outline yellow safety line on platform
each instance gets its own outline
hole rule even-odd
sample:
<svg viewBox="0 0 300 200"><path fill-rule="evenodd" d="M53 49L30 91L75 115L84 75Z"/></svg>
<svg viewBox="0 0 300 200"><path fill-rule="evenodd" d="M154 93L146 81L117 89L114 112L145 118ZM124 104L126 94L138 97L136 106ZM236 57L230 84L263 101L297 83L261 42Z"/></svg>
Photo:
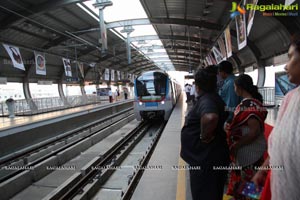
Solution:
<svg viewBox="0 0 300 200"><path fill-rule="evenodd" d="M184 170L178 170L177 185L176 200L186 200L186 171ZM182 95L181 94L181 98L183 105L181 123L183 127L185 116L185 112L186 108L187 108L184 100L183 99ZM179 157L178 166L184 166L186 165L185 161L180 158L180 155Z"/></svg>
<svg viewBox="0 0 300 200"><path fill-rule="evenodd" d="M178 170L177 187L176 200L186 200L186 174L185 170ZM185 163L180 157L179 159L178 166L184 166L185 164Z"/></svg>

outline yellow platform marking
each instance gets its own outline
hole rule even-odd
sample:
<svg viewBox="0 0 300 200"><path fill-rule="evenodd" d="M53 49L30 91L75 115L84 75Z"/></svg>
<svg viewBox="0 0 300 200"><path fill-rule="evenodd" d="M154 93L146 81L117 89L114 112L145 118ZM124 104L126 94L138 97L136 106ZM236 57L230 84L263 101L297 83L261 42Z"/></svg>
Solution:
<svg viewBox="0 0 300 200"><path fill-rule="evenodd" d="M178 170L177 185L176 200L186 200L186 171L184 170ZM182 96L181 99L183 104L181 123L183 127L185 117L186 103L182 100ZM186 164L179 156L178 165L179 166L185 166Z"/></svg>
<svg viewBox="0 0 300 200"><path fill-rule="evenodd" d="M231 196L224 194L223 199L224 200L232 200L235 199Z"/></svg>
<svg viewBox="0 0 300 200"><path fill-rule="evenodd" d="M184 170L178 170L177 187L176 200L185 200L186 198L186 171ZM178 166L184 166L185 164L185 163L180 157L179 159Z"/></svg>

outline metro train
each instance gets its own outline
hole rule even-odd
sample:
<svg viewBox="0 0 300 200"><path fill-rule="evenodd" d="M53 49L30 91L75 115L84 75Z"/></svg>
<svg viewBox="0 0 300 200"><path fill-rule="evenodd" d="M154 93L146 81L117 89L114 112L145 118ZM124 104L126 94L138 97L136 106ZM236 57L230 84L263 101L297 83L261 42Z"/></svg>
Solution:
<svg viewBox="0 0 300 200"><path fill-rule="evenodd" d="M135 116L138 121L145 120L160 118L167 120L169 118L173 108L177 102L179 97L181 93L181 87L176 81L171 79L167 73L159 71L150 71L142 74L135 79L134 84L135 97L134 98L134 110Z"/></svg>

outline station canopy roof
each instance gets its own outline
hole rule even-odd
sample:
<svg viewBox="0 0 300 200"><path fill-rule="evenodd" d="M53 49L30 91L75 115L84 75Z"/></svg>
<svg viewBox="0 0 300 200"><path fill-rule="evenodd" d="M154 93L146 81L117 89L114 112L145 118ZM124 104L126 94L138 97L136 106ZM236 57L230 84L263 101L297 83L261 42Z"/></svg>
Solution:
<svg viewBox="0 0 300 200"><path fill-rule="evenodd" d="M0 46L0 76L8 77L8 81L15 81L20 82L26 77L33 81L41 79L46 79L58 81L62 79L64 72L62 57L69 58L73 61L83 61L86 80L93 80L102 73L105 68L113 69L136 74L146 70L162 69L167 70L189 71L197 69L202 61L211 50L220 36L229 24L231 30L231 37L233 53L229 60L233 62L236 69L242 69L249 66L259 67L285 62L291 35L300 29L300 17L269 17L263 16L263 12L256 11L253 26L247 40L247 46L238 51L235 21L230 18L232 1L222 0L139 0L147 15L143 19L121 20L117 22L107 22L108 30L108 54L101 54L100 34L98 16L86 4L91 1L77 0L2 0L0 4L0 19L1 23L0 32L0 42L18 46L25 64L26 72L15 68L4 62L10 60L3 46ZM131 46L132 52L132 63L128 64L126 53L126 38L120 32L120 26L126 25L126 23L134 27L150 24L155 29L156 35L132 36ZM46 56L47 76L36 75L35 70L33 50L44 52ZM259 0L258 5L271 4L284 4L284 0ZM74 66L71 71L75 74L80 72ZM92 63L96 63L96 67L91 67ZM133 12L127 7L123 9ZM160 42L153 43L154 39ZM142 43L146 42L148 46Z"/></svg>

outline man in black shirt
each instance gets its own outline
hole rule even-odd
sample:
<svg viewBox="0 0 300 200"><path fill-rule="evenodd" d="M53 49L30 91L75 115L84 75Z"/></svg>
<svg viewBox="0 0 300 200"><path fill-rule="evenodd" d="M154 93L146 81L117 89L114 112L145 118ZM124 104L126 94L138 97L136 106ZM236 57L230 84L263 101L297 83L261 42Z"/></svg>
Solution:
<svg viewBox="0 0 300 200"><path fill-rule="evenodd" d="M191 188L193 200L222 200L224 184L226 180L227 170L222 170L229 166L229 152L226 140L226 135L223 129L223 125L229 114L225 110L225 104L216 91L216 86L217 78L211 66L207 68L198 70L195 77L196 90L198 94L197 102L190 111L187 117L181 133L181 156L190 166L190 172Z"/></svg>

